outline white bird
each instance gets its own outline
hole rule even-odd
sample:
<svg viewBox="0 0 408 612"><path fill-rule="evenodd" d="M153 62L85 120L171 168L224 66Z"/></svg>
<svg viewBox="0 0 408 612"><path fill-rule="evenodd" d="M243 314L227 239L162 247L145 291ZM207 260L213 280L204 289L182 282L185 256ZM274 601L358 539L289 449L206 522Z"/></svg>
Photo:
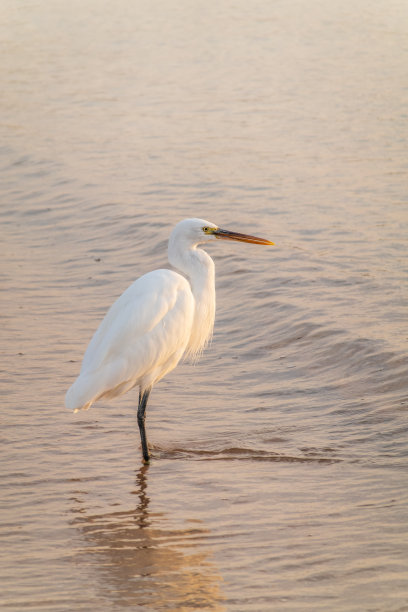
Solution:
<svg viewBox="0 0 408 612"><path fill-rule="evenodd" d="M118 396L138 385L139 389L138 420L144 461L148 462L150 458L145 429L145 412L149 395L154 384L175 368L183 355L195 358L202 352L212 335L215 313L215 295L214 262L204 250L197 248L199 244L220 239L233 240L265 245L274 245L268 240L220 229L212 223L201 219L185 219L177 224L171 234L168 247L168 257L170 264L180 272L167 269L159 269L148 273L136 280L116 301L111 307L95 333L85 353L79 376L66 393L65 403L67 408L76 411L89 408L98 399Z"/></svg>

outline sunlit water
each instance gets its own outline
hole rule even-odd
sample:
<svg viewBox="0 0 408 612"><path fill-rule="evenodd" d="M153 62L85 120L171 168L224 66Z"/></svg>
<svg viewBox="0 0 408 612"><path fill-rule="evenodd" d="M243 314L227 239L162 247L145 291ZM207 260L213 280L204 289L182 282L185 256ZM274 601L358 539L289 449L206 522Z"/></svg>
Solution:
<svg viewBox="0 0 408 612"><path fill-rule="evenodd" d="M2 81L0 162L1 166L2 390L0 607L7 610L229 610L249 612L338 610L394 612L408 610L407 449L408 368L407 347L408 5L401 0L218 2L157 1L61 2L3 0L0 11ZM166 263L166 241L173 225L186 216L200 216L227 228L274 239L276 247L216 243L209 248L217 269L217 314L214 340L197 366L183 363L153 390L146 427L155 455L150 467L142 467L136 419L136 392L74 416L63 408L64 393L77 375L85 347L106 309L136 276Z"/></svg>

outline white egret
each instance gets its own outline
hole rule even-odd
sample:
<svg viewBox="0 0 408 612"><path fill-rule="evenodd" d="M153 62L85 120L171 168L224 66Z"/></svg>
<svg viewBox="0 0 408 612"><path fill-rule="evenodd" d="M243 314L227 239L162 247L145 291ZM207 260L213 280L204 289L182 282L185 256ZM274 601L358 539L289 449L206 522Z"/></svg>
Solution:
<svg viewBox="0 0 408 612"><path fill-rule="evenodd" d="M197 357L202 351L212 335L215 312L214 262L206 252L196 246L200 244L220 239L267 245L274 244L268 240L220 229L214 224L201 219L186 219L177 224L171 234L168 247L168 257L170 264L178 270L161 269L150 272L135 281L116 301L111 307L95 333L85 353L79 376L67 392L65 400L66 407L75 411L88 408L98 399L118 396L138 385L139 389L138 420L144 461L148 462L150 457L145 430L145 414L148 398L153 385L175 368L183 355Z"/></svg>

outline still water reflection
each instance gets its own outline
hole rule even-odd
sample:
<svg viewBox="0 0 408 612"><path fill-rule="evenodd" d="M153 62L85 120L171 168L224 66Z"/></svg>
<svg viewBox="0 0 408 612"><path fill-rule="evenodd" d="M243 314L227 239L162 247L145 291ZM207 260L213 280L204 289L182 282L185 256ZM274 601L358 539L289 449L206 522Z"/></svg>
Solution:
<svg viewBox="0 0 408 612"><path fill-rule="evenodd" d="M175 530L165 526L170 523L165 513L150 513L149 508L150 499L147 492L148 466L143 466L137 474L135 490L131 491L135 498L135 507L129 510L122 510L101 514L91 514L86 503L86 489L76 490L72 492L72 512L76 515L72 522L84 538L84 548L78 553L77 562L86 570L93 566L98 583L101 599L121 607L154 610L208 609L220 612L225 609L222 603L223 597L220 585L221 578L211 558L211 550L203 551L202 542L208 539L209 533L200 520L191 521L187 528Z"/></svg>

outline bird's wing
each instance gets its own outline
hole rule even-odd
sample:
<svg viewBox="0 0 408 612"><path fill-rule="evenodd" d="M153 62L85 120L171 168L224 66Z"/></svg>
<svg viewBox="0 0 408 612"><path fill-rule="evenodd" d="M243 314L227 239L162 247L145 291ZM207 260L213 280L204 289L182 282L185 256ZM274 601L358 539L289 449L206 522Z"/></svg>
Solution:
<svg viewBox="0 0 408 612"><path fill-rule="evenodd" d="M118 299L111 307L95 333L86 351L79 377L67 392L66 405L72 409L86 408L100 397L119 395L135 385L144 382L152 384L175 366L181 357L187 345L191 332L194 314L194 300L189 283L184 277L170 270L157 270L142 277L133 283Z"/></svg>
<svg viewBox="0 0 408 612"><path fill-rule="evenodd" d="M118 357L122 357L137 350L137 345L140 339L152 332L158 325L169 324L168 317L182 296L191 294L190 286L184 277L170 270L163 269L146 274L135 281L116 301L111 307L95 333L85 353L81 369L81 374L98 369L104 364Z"/></svg>

